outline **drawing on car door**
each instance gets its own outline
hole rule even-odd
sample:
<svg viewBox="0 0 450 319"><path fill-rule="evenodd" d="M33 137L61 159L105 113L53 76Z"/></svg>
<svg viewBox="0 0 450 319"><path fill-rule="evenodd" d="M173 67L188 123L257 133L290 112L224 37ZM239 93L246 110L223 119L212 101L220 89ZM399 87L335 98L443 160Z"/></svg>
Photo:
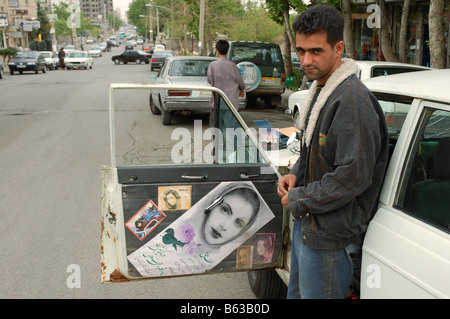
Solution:
<svg viewBox="0 0 450 319"><path fill-rule="evenodd" d="M220 90L207 86L180 87L172 85L171 89L213 91L218 105L215 120L217 129L210 129L206 118L168 127L150 119L153 115L145 108L150 90L168 88L170 85L138 84L110 84L110 112L111 164L103 167L102 230L102 282L113 282L217 272L240 271L279 267L282 253L282 231L284 220L283 209L276 191L279 174L259 145L257 135L247 127L237 112L229 107L229 101Z"/></svg>

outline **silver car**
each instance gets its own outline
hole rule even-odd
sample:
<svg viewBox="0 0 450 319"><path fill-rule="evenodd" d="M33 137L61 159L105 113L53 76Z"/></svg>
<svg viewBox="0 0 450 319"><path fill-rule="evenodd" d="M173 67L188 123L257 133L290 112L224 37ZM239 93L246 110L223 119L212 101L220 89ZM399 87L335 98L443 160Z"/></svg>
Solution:
<svg viewBox="0 0 450 319"><path fill-rule="evenodd" d="M211 96L211 91L179 90L153 90L149 97L149 101L151 112L157 115L162 114L162 122L165 126L171 124L171 120L173 113L179 111L188 116L192 112L196 112L209 113L209 103ZM190 56L177 56L167 58L158 75L150 74L150 78L155 78L155 84L174 84L197 85L203 85L207 84L207 71L210 63L218 58L212 57Z"/></svg>

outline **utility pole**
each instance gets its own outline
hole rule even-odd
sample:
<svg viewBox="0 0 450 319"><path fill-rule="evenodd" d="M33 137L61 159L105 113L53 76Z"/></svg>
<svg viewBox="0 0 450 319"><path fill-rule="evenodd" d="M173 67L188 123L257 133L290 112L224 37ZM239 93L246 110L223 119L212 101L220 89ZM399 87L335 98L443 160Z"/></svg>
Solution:
<svg viewBox="0 0 450 319"><path fill-rule="evenodd" d="M204 36L204 23L205 5L205 0L201 0L200 7L200 15L199 34L199 41L198 45L200 50L199 55L203 56Z"/></svg>

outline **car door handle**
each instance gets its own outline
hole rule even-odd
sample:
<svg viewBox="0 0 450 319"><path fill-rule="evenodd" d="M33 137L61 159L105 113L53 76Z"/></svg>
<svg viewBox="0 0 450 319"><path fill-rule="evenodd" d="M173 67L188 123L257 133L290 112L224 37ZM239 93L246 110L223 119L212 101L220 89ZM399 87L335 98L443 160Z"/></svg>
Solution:
<svg viewBox="0 0 450 319"><path fill-rule="evenodd" d="M207 179L208 177L208 175L199 175L195 176L189 175L182 175L181 177L184 179L196 180Z"/></svg>
<svg viewBox="0 0 450 319"><path fill-rule="evenodd" d="M241 173L240 176L241 179L247 179L254 178L259 176L259 174L253 175L249 175L245 172L243 173Z"/></svg>

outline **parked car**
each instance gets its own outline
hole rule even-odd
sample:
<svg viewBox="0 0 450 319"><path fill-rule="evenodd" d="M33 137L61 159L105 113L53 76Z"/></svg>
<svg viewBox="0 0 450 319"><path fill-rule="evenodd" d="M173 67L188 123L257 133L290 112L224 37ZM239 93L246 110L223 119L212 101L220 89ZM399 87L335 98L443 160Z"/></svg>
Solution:
<svg viewBox="0 0 450 319"><path fill-rule="evenodd" d="M107 44L106 42L102 42L98 44L100 47L103 53L104 52L107 50Z"/></svg>
<svg viewBox="0 0 450 319"><path fill-rule="evenodd" d="M40 51L39 53L44 56L46 63L46 67L51 70L58 69L59 67L59 61L58 54L54 52L50 51Z"/></svg>
<svg viewBox="0 0 450 319"><path fill-rule="evenodd" d="M127 282L138 280L184 275L215 273L237 271L249 271L250 285L257 297L276 298L284 283L288 284L293 219L280 203L277 193L278 168L273 165L254 134L216 88L195 85L195 89L210 90L218 93L222 112L219 116L228 116L228 127L241 128L248 138L242 150L255 156L236 157L232 152L219 163L200 161L193 165L190 161L174 163L173 152L149 165L153 158L148 144L142 143L146 157L141 156L140 150L133 150L138 155L125 164L116 162L116 149L114 129L121 111L110 117L112 163L102 169L103 184L101 226L101 282ZM450 277L448 273L450 262L450 176L448 161L450 154L450 99L448 92L450 85L450 69L407 73L369 79L364 82L379 101L385 113L389 131L389 140L392 151L380 194L378 208L368 227L363 244L361 267L353 288L359 284L360 298L409 298L413 299L434 298L450 299ZM262 205L257 217L241 236L225 244L209 245L204 236L208 217L214 207L223 208L226 194L221 186L242 183L242 179L262 196L254 200ZM132 222L139 217L148 203L155 207L162 189L182 189L189 200L184 209L170 212L177 215L164 219L143 242L135 236ZM114 90L139 89L159 89L163 87L145 83L136 85L111 85L110 96L114 112ZM271 251L270 258L261 259L255 254L258 240L266 237ZM165 85L167 89L186 90L187 86ZM268 206L271 212L269 222L262 213ZM190 148L191 138L184 127L185 138ZM178 139L176 153L184 148ZM119 143L124 135L117 134ZM219 128L219 132L225 132L226 127ZM128 112L126 122L130 122ZM135 162L139 158L143 163Z"/></svg>
<svg viewBox="0 0 450 319"><path fill-rule="evenodd" d="M141 44L142 46L143 42L143 38L142 37L138 37L136 43L137 45Z"/></svg>
<svg viewBox="0 0 450 319"><path fill-rule="evenodd" d="M86 41L86 44L93 44L94 42L94 41L93 37L88 37Z"/></svg>
<svg viewBox="0 0 450 319"><path fill-rule="evenodd" d="M150 61L151 55L141 50L125 50L122 54L114 56L110 59L117 65L121 63L127 64L129 62L134 62L138 64L144 62L149 65Z"/></svg>
<svg viewBox="0 0 450 319"><path fill-rule="evenodd" d="M300 61L298 55L295 53L291 52L291 59L293 68L297 70L301 70Z"/></svg>
<svg viewBox="0 0 450 319"><path fill-rule="evenodd" d="M144 43L142 47L142 50L147 52L151 54L153 54L154 50L154 46L152 44L148 43Z"/></svg>
<svg viewBox="0 0 450 319"><path fill-rule="evenodd" d="M3 61L1 57L0 59L0 79L3 79L4 69Z"/></svg>
<svg viewBox="0 0 450 319"><path fill-rule="evenodd" d="M253 41L231 41L229 50L226 57L231 61L235 62L240 70L246 84L249 88L247 90L247 100L254 101L258 98L263 100L266 108L271 108L281 104L281 94L285 91L286 77L284 61L279 45L274 43Z"/></svg>
<svg viewBox="0 0 450 319"><path fill-rule="evenodd" d="M194 112L209 113L209 103L211 96L210 91L196 91L190 90L182 91L160 90L154 90L150 92L149 101L150 109L153 114L158 115L162 113L162 123L169 126L173 114L178 111L186 115ZM153 73L151 75L155 80L156 84L178 84L182 85L197 84L207 84L207 70L211 62L217 59L213 57L188 56L167 57L164 65L157 76Z"/></svg>
<svg viewBox="0 0 450 319"><path fill-rule="evenodd" d="M84 51L73 51L75 52L71 52L68 56L66 55L64 62L68 70L73 69L85 69L85 70L89 68L92 69L93 67L94 60L93 59L88 52Z"/></svg>
<svg viewBox="0 0 450 319"><path fill-rule="evenodd" d="M165 45L160 44L156 44L154 50L154 52L161 51L167 50L165 48Z"/></svg>
<svg viewBox="0 0 450 319"><path fill-rule="evenodd" d="M431 70L431 68L411 64L380 61L367 61L356 61L357 67L358 69L357 74L360 79L364 80L375 77L415 71ZM306 97L308 90L302 90L293 93L289 96L288 105L288 112L292 114L294 126L298 128L299 114L299 110L303 104L304 100Z"/></svg>
<svg viewBox="0 0 450 319"><path fill-rule="evenodd" d="M45 56L41 55L36 51L18 51L13 57L13 58L9 60L8 65L11 74L12 76L16 70L21 74L25 71L34 71L37 75L40 70L44 73L46 73L46 65Z"/></svg>
<svg viewBox="0 0 450 319"><path fill-rule="evenodd" d="M95 45L91 47L88 51L92 58L93 57L101 57L102 55L102 50L100 46L96 45Z"/></svg>
<svg viewBox="0 0 450 319"><path fill-rule="evenodd" d="M168 50L156 51L156 47L155 46L155 50L151 58L151 71L153 71L155 69L160 69L164 63L166 59L166 58L170 57L175 56L174 52L172 50Z"/></svg>
<svg viewBox="0 0 450 319"><path fill-rule="evenodd" d="M66 45L64 46L64 50L66 54L66 55L70 53L71 52L75 51L75 47L72 45Z"/></svg>

